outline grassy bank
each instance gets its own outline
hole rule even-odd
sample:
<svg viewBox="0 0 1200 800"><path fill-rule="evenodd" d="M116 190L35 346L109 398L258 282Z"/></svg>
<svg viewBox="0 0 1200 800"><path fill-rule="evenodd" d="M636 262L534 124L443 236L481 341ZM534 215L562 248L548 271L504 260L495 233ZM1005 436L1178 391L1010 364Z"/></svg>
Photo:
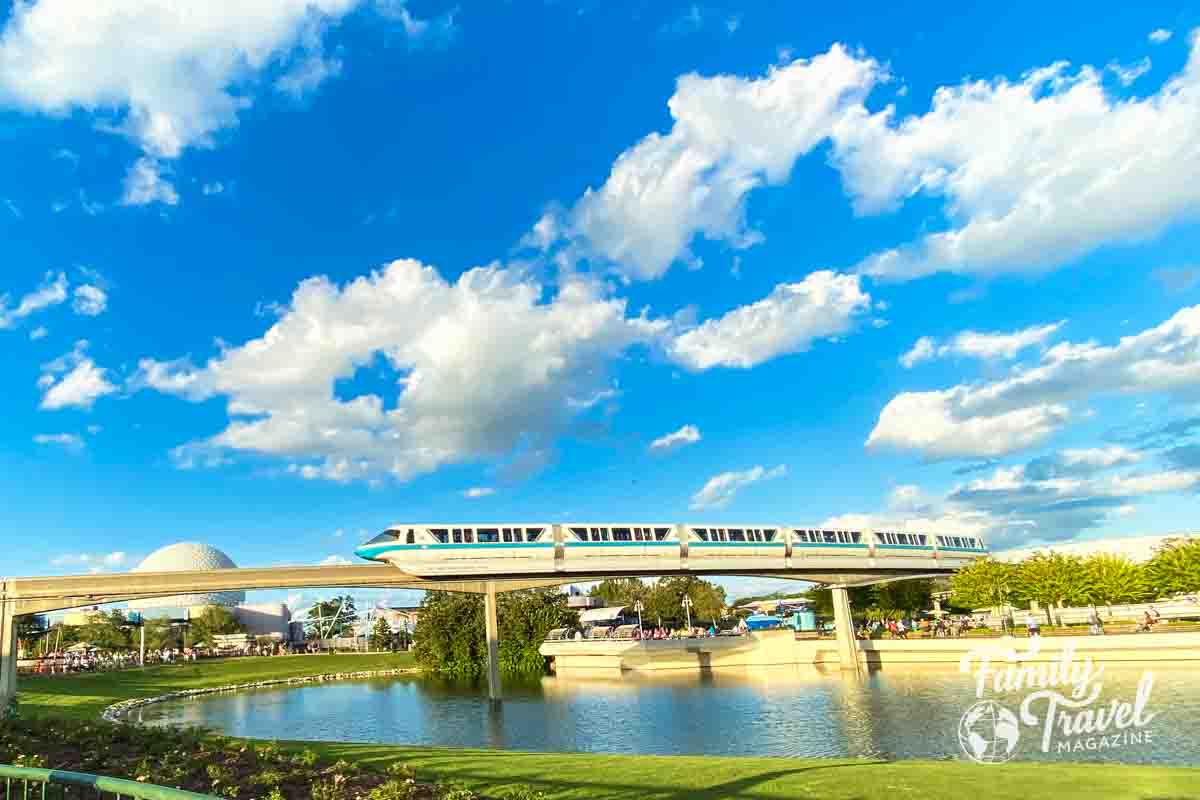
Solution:
<svg viewBox="0 0 1200 800"><path fill-rule="evenodd" d="M529 786L556 800L683 800L730 798L852 800L914 798L945 798L979 800L1007 800L1097 798L1172 798L1200 798L1200 769L1059 763L1018 763L983 765L954 761L882 761L866 760L525 753L505 751L446 749L324 743L286 744L284 749L308 747L328 759L342 759L377 770L394 763L408 763L421 780L460 782L476 790L499 794L509 785Z"/></svg>
<svg viewBox="0 0 1200 800"><path fill-rule="evenodd" d="M298 758L307 749L321 759L315 769L333 770L335 761L349 762L355 769L381 773L395 765L410 764L420 781L432 784L461 783L490 797L502 796L509 787L528 786L555 800L690 800L694 798L821 798L825 800L929 798L984 800L1028 800L1032 797L1075 798L1200 798L1200 769L1064 763L1023 763L983 766L957 761L884 761L837 759L678 757L540 753L337 743L285 742L282 749ZM72 725L95 720L106 706L122 700L153 696L179 690L330 673L409 667L412 660L404 655L349 655L236 659L104 674L22 679L19 699L22 716L65 719ZM249 786L239 798L266 796Z"/></svg>
<svg viewBox="0 0 1200 800"><path fill-rule="evenodd" d="M268 680L302 677L330 673L407 668L415 666L409 654L340 654L241 658L201 661L193 664L167 665L127 671L59 676L22 676L18 683L18 700L22 715L67 717L82 720L96 720L107 706L123 700L146 698L186 689L206 688Z"/></svg>

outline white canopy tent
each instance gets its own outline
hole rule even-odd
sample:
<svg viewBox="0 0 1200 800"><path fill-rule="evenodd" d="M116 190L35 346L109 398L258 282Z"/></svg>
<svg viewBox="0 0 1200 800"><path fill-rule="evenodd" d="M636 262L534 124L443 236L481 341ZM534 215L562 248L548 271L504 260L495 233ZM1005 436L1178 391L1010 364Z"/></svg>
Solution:
<svg viewBox="0 0 1200 800"><path fill-rule="evenodd" d="M605 607L585 610L580 613L580 624L593 624L605 622L611 622L620 618L625 607L623 606Z"/></svg>

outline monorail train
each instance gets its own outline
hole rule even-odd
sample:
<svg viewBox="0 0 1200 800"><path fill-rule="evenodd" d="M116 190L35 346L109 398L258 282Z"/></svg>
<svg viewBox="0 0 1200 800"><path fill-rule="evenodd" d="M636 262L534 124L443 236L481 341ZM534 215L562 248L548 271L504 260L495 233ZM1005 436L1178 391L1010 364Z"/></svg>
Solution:
<svg viewBox="0 0 1200 800"><path fill-rule="evenodd" d="M811 528L755 523L688 524L631 522L623 523L503 523L480 525L430 524L396 524L356 549L356 554L365 559L391 563L409 573L427 577L495 574L528 575L580 572L590 574L658 574L681 571L734 574L743 570L783 570L822 566L840 569L870 569L888 566L939 569L956 568L988 553L985 542L977 535L958 536L907 531Z"/></svg>

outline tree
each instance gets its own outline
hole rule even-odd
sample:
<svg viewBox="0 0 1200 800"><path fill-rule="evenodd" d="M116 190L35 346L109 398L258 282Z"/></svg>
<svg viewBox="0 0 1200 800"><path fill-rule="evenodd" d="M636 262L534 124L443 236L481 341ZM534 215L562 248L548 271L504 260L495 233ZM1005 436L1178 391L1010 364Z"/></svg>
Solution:
<svg viewBox="0 0 1200 800"><path fill-rule="evenodd" d="M155 618L143 621L146 648L151 651L167 649L181 649L183 640L181 628L173 624L168 618Z"/></svg>
<svg viewBox="0 0 1200 800"><path fill-rule="evenodd" d="M36 643L47 633L47 618L43 615L22 615L16 617L16 634L18 641L22 643L22 648L28 651L32 651Z"/></svg>
<svg viewBox="0 0 1200 800"><path fill-rule="evenodd" d="M1015 581L1018 593L1024 598L1038 602L1044 607L1048 624L1053 624L1052 609L1059 602L1081 602L1086 595L1087 573L1080 558L1057 553L1038 552L1018 563L1016 570Z"/></svg>
<svg viewBox="0 0 1200 800"><path fill-rule="evenodd" d="M428 591L424 600L414 636L416 661L423 669L464 677L479 677L486 668L487 656L482 596L476 595ZM578 615L566 607L566 595L552 590L530 590L505 593L499 596L497 612L500 638L499 659L501 670L508 673L541 672L545 661L537 650L551 629L578 624Z"/></svg>
<svg viewBox="0 0 1200 800"><path fill-rule="evenodd" d="M1200 539L1167 539L1159 546L1144 568L1148 584L1159 597L1181 592L1200 592Z"/></svg>
<svg viewBox="0 0 1200 800"><path fill-rule="evenodd" d="M1011 603L1019 602L1022 596L1016 585L1016 569L1013 565L988 558L977 560L957 571L951 578L952 599L956 604L970 608L992 608L998 610Z"/></svg>
<svg viewBox="0 0 1200 800"><path fill-rule="evenodd" d="M641 580L637 578L616 578L604 580L589 590L589 596L599 598L607 606L630 606L639 599L644 599L648 593L649 587Z"/></svg>
<svg viewBox="0 0 1200 800"><path fill-rule="evenodd" d="M206 606L200 615L189 620L188 641L193 645L200 645L211 646L215 643L217 635L226 635L240 633L244 633L245 629L229 609L218 606Z"/></svg>
<svg viewBox="0 0 1200 800"><path fill-rule="evenodd" d="M128 627L128 623L123 614L118 610L114 610L106 614L101 612L90 617L86 625L82 626L80 633L81 640L97 648L104 650L126 650L131 649L131 637Z"/></svg>
<svg viewBox="0 0 1200 800"><path fill-rule="evenodd" d="M725 590L718 585L690 576L661 577L648 591L643 601L645 608L642 618L656 620L660 619L667 625L681 625L687 618L682 601L685 595L689 597L692 603L690 615L692 622L715 622L725 615Z"/></svg>
<svg viewBox="0 0 1200 800"><path fill-rule="evenodd" d="M1150 593L1144 569L1123 556L1102 553L1090 555L1083 563L1087 576L1085 594L1088 601L1104 603L1111 614L1111 604L1134 602L1145 599Z"/></svg>
<svg viewBox="0 0 1200 800"><path fill-rule="evenodd" d="M832 595L832 588L825 586L810 589L807 595L812 601L812 610L816 616L829 618L834 615ZM875 603L872 595L872 587L849 587L848 592L852 613L863 613Z"/></svg>
<svg viewBox="0 0 1200 800"><path fill-rule="evenodd" d="M931 597L934 582L930 579L912 579L871 586L870 596L875 606L886 612L898 612L902 615L915 613L923 610L931 605Z"/></svg>
<svg viewBox="0 0 1200 800"><path fill-rule="evenodd" d="M385 617L379 616L370 634L370 648L377 651L392 650L394 638L390 625Z"/></svg>
<svg viewBox="0 0 1200 800"><path fill-rule="evenodd" d="M353 635L354 625L359 620L353 597L347 595L319 602L309 609L305 626L307 634L319 638L332 638Z"/></svg>

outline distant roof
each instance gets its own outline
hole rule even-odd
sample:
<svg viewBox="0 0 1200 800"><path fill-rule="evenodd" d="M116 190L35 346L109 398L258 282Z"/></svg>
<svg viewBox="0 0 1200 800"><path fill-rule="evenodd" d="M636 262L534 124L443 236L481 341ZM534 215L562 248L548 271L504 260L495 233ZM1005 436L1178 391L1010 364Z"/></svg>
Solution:
<svg viewBox="0 0 1200 800"><path fill-rule="evenodd" d="M995 555L1000 561L1013 562L1021 560L1039 552L1053 552L1067 555L1086 556L1098 553L1121 555L1137 562L1149 560L1158 546L1168 539L1182 539L1195 538L1197 534L1174 534L1098 539L1042 544L1004 551Z"/></svg>
<svg viewBox="0 0 1200 800"><path fill-rule="evenodd" d="M580 622L593 622L610 621L619 618L625 606L618 606L616 607L605 607L585 610L580 613Z"/></svg>

